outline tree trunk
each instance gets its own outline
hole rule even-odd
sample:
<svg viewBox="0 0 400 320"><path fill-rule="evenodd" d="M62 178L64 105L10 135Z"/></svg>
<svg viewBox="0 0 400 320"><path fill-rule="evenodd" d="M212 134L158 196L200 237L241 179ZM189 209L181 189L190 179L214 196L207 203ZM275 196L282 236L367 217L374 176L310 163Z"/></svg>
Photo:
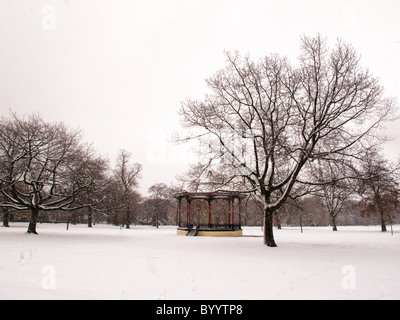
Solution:
<svg viewBox="0 0 400 320"><path fill-rule="evenodd" d="M93 219L92 208L90 207L88 207L88 227L91 228L92 228L92 217Z"/></svg>
<svg viewBox="0 0 400 320"><path fill-rule="evenodd" d="M277 246L274 239L273 230L273 212L272 212L268 209L266 209L264 215L264 244L270 247L277 247Z"/></svg>
<svg viewBox="0 0 400 320"><path fill-rule="evenodd" d="M387 229L385 220L382 214L381 219L381 232L387 232Z"/></svg>
<svg viewBox="0 0 400 320"><path fill-rule="evenodd" d="M303 233L303 226L302 217L302 213L300 216L300 223L301 233Z"/></svg>
<svg viewBox="0 0 400 320"><path fill-rule="evenodd" d="M387 232L386 222L384 216L384 212L381 207L380 202L379 200L378 205L378 209L379 215L381 219L381 232Z"/></svg>
<svg viewBox="0 0 400 320"><path fill-rule="evenodd" d="M332 223L332 227L333 231L337 231L336 218L336 216L334 215L331 216Z"/></svg>
<svg viewBox="0 0 400 320"><path fill-rule="evenodd" d="M8 208L3 208L3 227L9 227L9 212Z"/></svg>
<svg viewBox="0 0 400 320"><path fill-rule="evenodd" d="M36 226L39 214L39 209L32 209L30 222L28 228L27 233L30 234L39 234L36 231Z"/></svg>
<svg viewBox="0 0 400 320"><path fill-rule="evenodd" d="M130 207L129 204L126 210L126 229L130 229Z"/></svg>
<svg viewBox="0 0 400 320"><path fill-rule="evenodd" d="M156 216L156 227L158 230L159 226L159 212L157 207Z"/></svg>
<svg viewBox="0 0 400 320"><path fill-rule="evenodd" d="M78 216L77 212L72 212L72 222L71 220L72 225L76 225L77 223Z"/></svg>
<svg viewBox="0 0 400 320"><path fill-rule="evenodd" d="M279 217L276 217L277 229L280 230L282 229L281 222Z"/></svg>

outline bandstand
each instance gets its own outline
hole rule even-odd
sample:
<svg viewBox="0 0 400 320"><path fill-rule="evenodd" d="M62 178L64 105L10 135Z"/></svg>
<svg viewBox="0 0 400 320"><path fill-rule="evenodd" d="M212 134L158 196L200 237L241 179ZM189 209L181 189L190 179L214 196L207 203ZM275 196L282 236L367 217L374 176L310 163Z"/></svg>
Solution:
<svg viewBox="0 0 400 320"><path fill-rule="evenodd" d="M241 219L241 208L242 200L247 197L243 193L232 191L221 191L210 192L181 192L176 194L175 197L178 201L178 227L177 234L188 236L216 236L221 237L225 236L232 237L237 237L242 236Z"/></svg>

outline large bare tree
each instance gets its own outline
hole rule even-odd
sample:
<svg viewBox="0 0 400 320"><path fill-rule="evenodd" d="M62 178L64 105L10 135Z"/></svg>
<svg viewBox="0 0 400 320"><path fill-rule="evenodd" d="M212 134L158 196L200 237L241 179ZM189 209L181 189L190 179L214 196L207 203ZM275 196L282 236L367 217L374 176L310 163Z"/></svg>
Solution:
<svg viewBox="0 0 400 320"><path fill-rule="evenodd" d="M257 61L252 61L248 56L243 57L238 53L227 53L227 66L206 81L211 92L201 101L186 100L182 103L181 116L184 125L189 128L192 137L202 137L203 164L216 171L222 171L229 175L226 180L231 183L235 181L246 182L248 191L255 192L264 209L264 243L272 247L276 246L273 233L273 213L282 206L289 197L304 192L299 186L298 181L308 164L318 159L322 161L340 161L357 153L362 141L373 143L373 137L380 123L389 117L395 106L395 99L385 99L377 78L361 67L359 57L351 46L339 40L334 48L330 50L325 39L318 37L302 37L301 42L301 53L297 64L291 64L287 58L275 54L267 56Z"/></svg>
<svg viewBox="0 0 400 320"><path fill-rule="evenodd" d="M31 211L31 217L27 232L37 234L36 225L40 211L67 210L74 210L89 205L84 203L77 204L77 199L92 186L94 180L93 173L99 171L93 164L97 162L92 160L87 151L88 147L81 143L81 137L79 131L71 130L61 123L53 124L47 122L37 115L31 115L25 118L18 117L15 113L9 118L2 118L0 126L0 182L1 198L0 207Z"/></svg>

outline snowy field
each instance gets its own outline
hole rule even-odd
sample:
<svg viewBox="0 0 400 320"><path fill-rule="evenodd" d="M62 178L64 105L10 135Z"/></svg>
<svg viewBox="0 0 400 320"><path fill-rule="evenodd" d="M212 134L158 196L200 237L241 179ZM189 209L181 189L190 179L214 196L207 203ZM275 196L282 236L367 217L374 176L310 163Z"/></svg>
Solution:
<svg viewBox="0 0 400 320"><path fill-rule="evenodd" d="M0 299L224 299L400 299L400 225L394 226L394 235L381 233L379 227L339 227L339 232L332 232L330 228L305 228L302 234L298 228L286 228L274 231L278 248L264 247L261 228L244 228L244 238L185 237L176 235L176 227L163 227L159 229L148 227L134 227L128 230L108 225L96 225L92 230L83 225L71 226L67 232L65 224L56 225L46 224L38 225L39 236L25 234L27 224L12 223L10 228L0 228Z"/></svg>

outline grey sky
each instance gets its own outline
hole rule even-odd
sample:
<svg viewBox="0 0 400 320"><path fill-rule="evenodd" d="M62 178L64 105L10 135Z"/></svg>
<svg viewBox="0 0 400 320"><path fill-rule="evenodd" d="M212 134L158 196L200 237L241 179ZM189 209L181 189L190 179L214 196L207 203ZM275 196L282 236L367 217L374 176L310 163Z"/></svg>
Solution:
<svg viewBox="0 0 400 320"><path fill-rule="evenodd" d="M224 66L224 50L237 50L257 58L272 52L283 54L294 60L298 56L300 36L322 34L333 47L338 37L352 44L361 55L363 65L379 76L388 96L399 96L400 70L400 0L360 1L336 1L196 0L45 0L0 0L0 115L7 115L10 109L20 114L38 112L48 121L61 121L83 130L84 136L102 154L107 155L113 163L120 148L132 152L134 160L143 164L141 187L142 192L156 182L173 182L176 175L185 172L189 161L186 148L168 143L172 131L179 129L178 111L181 101L187 98L202 98L206 90L205 79ZM400 140L387 145L388 156L397 158L400 154ZM400 120L390 126L389 134L400 138Z"/></svg>

